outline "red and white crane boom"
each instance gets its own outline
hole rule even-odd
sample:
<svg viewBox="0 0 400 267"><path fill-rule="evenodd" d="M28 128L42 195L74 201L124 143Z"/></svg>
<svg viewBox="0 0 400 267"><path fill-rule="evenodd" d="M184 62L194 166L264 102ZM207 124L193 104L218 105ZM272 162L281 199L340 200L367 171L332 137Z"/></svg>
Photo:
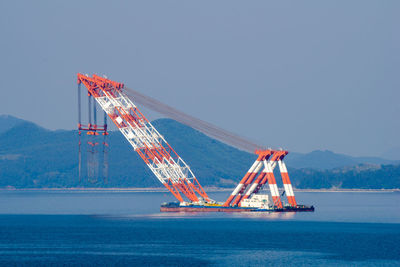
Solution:
<svg viewBox="0 0 400 267"><path fill-rule="evenodd" d="M123 90L125 85L96 75L90 76L77 73L77 83L82 84L87 88L89 95L91 95L111 119L133 148L140 156L158 179L180 202L184 202L183 195L191 202L198 202L201 198L207 201L211 201L194 175L190 168L185 162L172 148L165 139L144 116L135 105L127 96Z"/></svg>

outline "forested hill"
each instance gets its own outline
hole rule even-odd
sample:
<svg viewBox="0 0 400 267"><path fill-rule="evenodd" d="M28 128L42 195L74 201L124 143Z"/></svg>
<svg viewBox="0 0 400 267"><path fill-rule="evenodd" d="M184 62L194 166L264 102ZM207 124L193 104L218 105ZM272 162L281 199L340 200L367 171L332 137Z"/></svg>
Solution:
<svg viewBox="0 0 400 267"><path fill-rule="evenodd" d="M32 188L71 187L83 186L88 187L157 187L161 185L119 132L111 132L108 139L110 145L109 156L109 177L105 182L102 178L92 181L84 180L79 182L77 175L78 136L76 131L68 131L64 130L50 131L30 122L3 115L0 119L0 187ZM293 184L298 188L400 188L400 166L398 162L377 158L357 158L334 153L330 151L315 151L307 154L291 153L286 158ZM190 166L203 186L232 187L236 185L255 159L255 155L238 150L213 139L191 128L169 119L160 119L153 122L154 126L162 133L171 145Z"/></svg>

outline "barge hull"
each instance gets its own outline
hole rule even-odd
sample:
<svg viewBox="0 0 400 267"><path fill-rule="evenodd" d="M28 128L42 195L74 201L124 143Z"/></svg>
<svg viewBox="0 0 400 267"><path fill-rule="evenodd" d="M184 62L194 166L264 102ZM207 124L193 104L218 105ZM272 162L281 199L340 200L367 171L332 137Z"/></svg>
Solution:
<svg viewBox="0 0 400 267"><path fill-rule="evenodd" d="M264 209L252 208L230 207L205 207L200 206L196 207L185 206L173 207L166 207L161 206L160 211L163 212L314 212L314 208L313 206L309 207L290 207L278 209Z"/></svg>

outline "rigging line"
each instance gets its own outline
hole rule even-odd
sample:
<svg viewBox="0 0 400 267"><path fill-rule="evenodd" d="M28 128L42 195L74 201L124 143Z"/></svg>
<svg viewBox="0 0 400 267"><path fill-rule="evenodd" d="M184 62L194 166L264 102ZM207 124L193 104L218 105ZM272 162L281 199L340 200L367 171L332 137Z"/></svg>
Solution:
<svg viewBox="0 0 400 267"><path fill-rule="evenodd" d="M252 153L257 149L264 147L263 145L256 144L241 137L237 135L212 124L184 113L153 98L145 95L135 90L124 87L128 97L134 98L132 100L137 103L142 105L152 110L165 115L170 118L193 128L201 132L222 142L233 146L239 149Z"/></svg>

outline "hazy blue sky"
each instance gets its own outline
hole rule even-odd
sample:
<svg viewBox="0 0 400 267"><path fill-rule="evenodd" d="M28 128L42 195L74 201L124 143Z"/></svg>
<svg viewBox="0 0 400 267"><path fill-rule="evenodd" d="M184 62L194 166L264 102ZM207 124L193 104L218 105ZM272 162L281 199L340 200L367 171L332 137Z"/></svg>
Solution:
<svg viewBox="0 0 400 267"><path fill-rule="evenodd" d="M262 143L304 153L316 149L326 149L354 155L379 155L388 150L400 146L400 77L399 73L400 61L400 1L345 1L92 1L1 1L0 6L0 69L1 85L0 114L9 114L33 121L50 129L71 129L76 127L76 72L105 74L110 78L158 99L185 112Z"/></svg>

